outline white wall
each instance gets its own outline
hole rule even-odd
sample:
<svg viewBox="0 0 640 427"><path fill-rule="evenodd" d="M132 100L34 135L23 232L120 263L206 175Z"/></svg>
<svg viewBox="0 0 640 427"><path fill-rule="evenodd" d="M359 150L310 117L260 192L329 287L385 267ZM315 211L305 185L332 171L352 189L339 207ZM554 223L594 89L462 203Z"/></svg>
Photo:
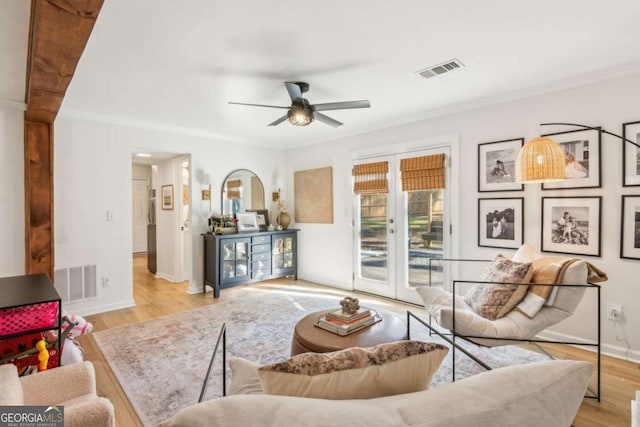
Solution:
<svg viewBox="0 0 640 427"><path fill-rule="evenodd" d="M190 199L192 203L191 233L192 241L192 277L189 284L189 292L202 292L202 239L200 234L206 231L206 221L209 215L209 202L201 200L205 173L210 173L213 186L213 210L219 210L220 187L225 176L234 169L245 168L253 170L263 181L267 192L278 175L278 163L282 164L283 151L266 149L196 137L130 127L68 117L63 114L57 118L55 129L55 219L56 268L93 264L97 264L98 282L103 276L110 279L111 287L99 289L99 298L66 307L68 311L80 314L96 313L133 305L132 286L132 203L131 199L132 153L142 150L191 154L192 181ZM107 222L106 210L114 211L114 221ZM22 150L16 164L22 164ZM159 181L153 183L159 188L165 182ZM22 234L24 228L13 225ZM23 257L24 249L18 255Z"/></svg>
<svg viewBox="0 0 640 427"><path fill-rule="evenodd" d="M352 232L351 158L354 151L391 144L403 144L448 134L459 134L459 168L460 189L457 206L460 213L459 225L452 238L458 240L460 257L487 259L500 252L510 255L515 251L477 247L477 198L482 197L525 197L525 242L540 248L541 196L603 195L602 234L602 257L585 257L608 273L609 279L602 287L603 314L607 302L622 304L624 313L622 324L632 348L630 355L640 361L640 331L636 325L640 325L640 301L638 297L637 276L640 271L640 261L619 259L621 194L640 194L640 187L622 189L620 166L623 147L618 139L604 135L602 143L602 189L541 191L538 185L527 185L524 192L477 193L477 144L487 142L523 137L527 140L548 129L539 129L539 122L567 122L599 126L615 133L622 133L622 123L640 120L637 101L640 97L640 75L637 74L471 110L343 139L329 143L289 150L287 156L288 199L293 202L293 171L333 165L334 181L334 225L300 224L295 226L301 229L298 259L300 277L344 288L352 288L353 243ZM592 320L596 309L594 294L583 301L576 315L554 328L553 333L585 338L595 338L595 324ZM625 349L616 340L613 325L603 315L602 326L605 351L622 356Z"/></svg>
<svg viewBox="0 0 640 427"><path fill-rule="evenodd" d="M178 166L176 160L172 159L157 164L157 172L154 180L157 184L156 189L157 200L156 225L157 257L157 270L156 275L172 282L179 282L178 264L177 260L178 256L179 241L178 237L179 217L178 210L180 206L178 202L179 198L179 189L178 178L176 172ZM162 186L173 184L174 196L174 209L170 210L162 209Z"/></svg>
<svg viewBox="0 0 640 427"><path fill-rule="evenodd" d="M151 185L152 174L151 165L133 164L132 169L132 179L145 180Z"/></svg>
<svg viewBox="0 0 640 427"><path fill-rule="evenodd" d="M24 110L16 107L5 106L0 103L0 255L0 277L4 277L25 274L24 219Z"/></svg>

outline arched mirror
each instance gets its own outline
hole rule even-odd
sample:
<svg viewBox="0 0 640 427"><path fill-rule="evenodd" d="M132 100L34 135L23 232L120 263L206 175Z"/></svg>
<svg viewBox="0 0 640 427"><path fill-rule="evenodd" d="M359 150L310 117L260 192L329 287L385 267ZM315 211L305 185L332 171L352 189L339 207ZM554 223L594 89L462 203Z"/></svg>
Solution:
<svg viewBox="0 0 640 427"><path fill-rule="evenodd" d="M221 197L221 210L223 215L232 215L239 212L244 212L248 210L264 209L265 204L264 189L263 185L259 177L251 171L246 169L239 169L231 172L223 181Z"/></svg>

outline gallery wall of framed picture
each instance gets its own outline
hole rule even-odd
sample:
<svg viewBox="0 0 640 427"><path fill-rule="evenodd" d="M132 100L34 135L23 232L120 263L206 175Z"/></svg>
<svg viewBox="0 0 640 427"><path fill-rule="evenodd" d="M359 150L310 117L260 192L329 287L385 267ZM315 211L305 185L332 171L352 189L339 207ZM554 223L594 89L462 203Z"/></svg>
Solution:
<svg viewBox="0 0 640 427"><path fill-rule="evenodd" d="M565 155L567 180L540 184L540 189L552 193L539 198L539 205L541 209L540 248L543 252L602 257L602 138L607 134L617 136L598 127L541 135L549 137L558 142ZM621 195L620 240L620 258L640 260L640 149L624 139L640 144L640 120L621 124L622 148L622 185L628 194ZM524 221L525 197L495 197L487 196L478 198L478 247L517 249L524 241L525 228ZM515 178L515 164L519 152L525 141L524 137L478 144L478 193L496 193L524 191L524 185L518 184ZM607 140L607 144L615 143Z"/></svg>

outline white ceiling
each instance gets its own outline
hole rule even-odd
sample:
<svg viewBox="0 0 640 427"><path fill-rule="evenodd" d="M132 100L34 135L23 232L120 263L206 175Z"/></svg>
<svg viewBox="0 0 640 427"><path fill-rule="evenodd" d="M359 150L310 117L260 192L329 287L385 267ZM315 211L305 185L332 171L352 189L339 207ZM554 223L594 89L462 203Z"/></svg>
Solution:
<svg viewBox="0 0 640 427"><path fill-rule="evenodd" d="M217 137L225 140L275 147L293 147L368 131L510 97L519 96L640 69L640 0L606 2L599 0L482 1L474 0L442 1L422 0L386 1L375 0L273 1L247 0L240 2L217 0L106 0L59 113ZM24 101L24 69L15 65L26 59L24 38L28 24L28 0L3 0L0 36L2 52L0 94L1 98ZM372 108L325 112L346 125L335 129L318 122L302 129L285 122L276 127L266 127L286 110L228 105L230 101L288 106L290 102L283 81L306 81L312 86L306 97L313 103L369 99ZM414 72L456 57L467 67L426 81Z"/></svg>

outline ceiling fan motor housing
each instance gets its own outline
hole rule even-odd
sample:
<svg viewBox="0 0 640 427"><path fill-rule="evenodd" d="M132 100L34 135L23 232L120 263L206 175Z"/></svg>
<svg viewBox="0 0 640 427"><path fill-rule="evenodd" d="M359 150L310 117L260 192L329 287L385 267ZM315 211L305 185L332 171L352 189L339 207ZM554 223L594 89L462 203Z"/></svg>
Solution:
<svg viewBox="0 0 640 427"><path fill-rule="evenodd" d="M306 99L302 98L302 99L293 101L292 105L287 114L289 122L297 126L306 126L313 122L314 118L313 111Z"/></svg>

